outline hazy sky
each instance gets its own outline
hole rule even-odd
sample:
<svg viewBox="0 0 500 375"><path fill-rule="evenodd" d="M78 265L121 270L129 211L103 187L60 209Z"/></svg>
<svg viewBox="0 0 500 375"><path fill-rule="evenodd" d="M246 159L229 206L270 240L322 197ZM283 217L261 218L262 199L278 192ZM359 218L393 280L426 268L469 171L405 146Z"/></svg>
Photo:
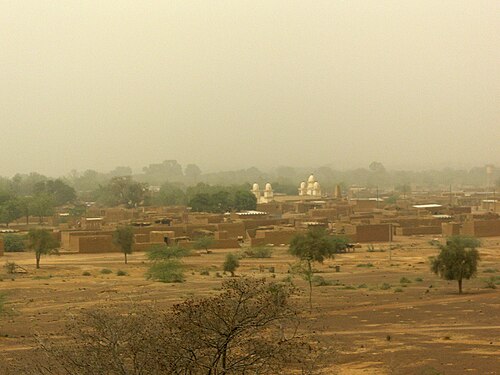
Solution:
<svg viewBox="0 0 500 375"><path fill-rule="evenodd" d="M166 159L177 159L181 164L194 163L206 170L286 165L315 166L333 163L340 169L367 165L375 159L388 167L467 166L500 163L500 1L418 0L411 1L339 0L320 1L226 0L180 1L72 0L0 0L0 175L9 176L17 172L37 171L51 175L65 174L74 168L107 171L120 164L137 168Z"/></svg>

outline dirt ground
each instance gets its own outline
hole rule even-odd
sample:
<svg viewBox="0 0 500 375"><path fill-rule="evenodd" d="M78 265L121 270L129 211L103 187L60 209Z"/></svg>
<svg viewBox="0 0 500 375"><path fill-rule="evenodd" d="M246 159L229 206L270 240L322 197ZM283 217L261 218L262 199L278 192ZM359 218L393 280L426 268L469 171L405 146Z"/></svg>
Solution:
<svg viewBox="0 0 500 375"><path fill-rule="evenodd" d="M421 375L450 374L500 374L500 238L483 239L478 277L464 282L464 294L458 295L457 283L441 280L429 272L428 257L437 253L437 249L428 244L431 237L398 237L393 243L398 249L388 251L388 244L375 244L375 251L369 251L366 245L352 253L343 254L316 266L317 274L324 278L326 285L313 287L313 314L307 313L303 329L312 333L329 354L317 359L324 374L356 375L361 374L417 374ZM186 282L179 284L165 284L148 280L144 276L148 264L144 253L131 254L128 265L123 264L123 254L66 254L43 257L40 270L35 270L33 253L5 253L0 262L13 261L27 269L28 274L7 275L3 272L0 290L5 296L5 314L0 317L0 362L29 355L34 333L50 334L61 329L68 318L84 308L101 305L114 305L126 311L134 303L154 302L159 306L167 306L193 296L216 294L222 279L222 264L227 250L217 250L210 253L184 258ZM289 275L290 264L295 262L285 248L274 248L272 259L242 259L237 275L253 275L259 277L273 277L267 267L274 267L276 280L291 278L304 292L298 299L307 311L306 283L297 275ZM485 280L494 279L499 289L488 288ZM117 276L117 270L126 271L127 276ZM110 274L100 273L103 268L112 270ZM200 275L201 270L210 270L209 275ZM86 270L91 276L84 276Z"/></svg>

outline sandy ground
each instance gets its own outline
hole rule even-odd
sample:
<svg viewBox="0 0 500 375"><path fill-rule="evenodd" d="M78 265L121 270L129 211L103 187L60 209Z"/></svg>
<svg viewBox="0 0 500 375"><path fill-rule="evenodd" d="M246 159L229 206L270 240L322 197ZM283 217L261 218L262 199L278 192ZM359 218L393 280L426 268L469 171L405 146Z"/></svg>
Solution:
<svg viewBox="0 0 500 375"><path fill-rule="evenodd" d="M486 288L485 280L494 277L500 282L500 238L484 239L480 251L482 258L477 279L464 281L464 294L458 295L457 283L441 280L429 272L428 257L436 254L437 250L428 244L431 237L398 237L394 243L400 247L389 253L387 244L375 245L376 252L367 252L367 245L353 253L343 254L316 267L318 274L332 285L314 287L313 295L313 313L308 313L302 328L311 332L329 352L317 360L324 374L356 375L361 374L417 374L421 375L450 374L500 374L500 289ZM217 293L222 279L215 274L221 271L226 250L218 250L211 253L185 258L186 282L179 284L165 284L144 279L147 263L144 253L131 254L128 265L123 264L123 254L66 254L42 257L41 270L35 270L33 253L5 253L0 262L13 261L29 270L27 274L5 275L0 283L0 293L5 294L5 314L0 317L0 362L29 355L33 333L49 334L61 329L68 318L82 309L100 305L113 305L126 311L134 303L153 302L160 306L167 306L190 297ZM289 265L295 262L285 248L275 248L271 259L243 259L237 274L273 277L266 267L275 267L276 281L289 278ZM298 300L307 311L306 283L296 274L292 281L305 291ZM112 274L101 274L103 267L112 270ZM127 271L127 276L116 276L118 270ZM210 276L199 275L205 269L210 270ZM90 272L91 276L82 276L83 271ZM340 265L340 272L335 272L335 265ZM410 282L400 283L403 276Z"/></svg>

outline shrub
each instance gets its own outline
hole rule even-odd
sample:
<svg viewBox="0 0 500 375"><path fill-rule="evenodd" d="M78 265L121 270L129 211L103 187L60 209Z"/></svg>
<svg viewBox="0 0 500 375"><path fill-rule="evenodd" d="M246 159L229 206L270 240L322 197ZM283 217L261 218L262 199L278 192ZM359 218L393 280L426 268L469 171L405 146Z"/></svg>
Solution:
<svg viewBox="0 0 500 375"><path fill-rule="evenodd" d="M403 289L401 288L397 288L393 291L397 293L398 292L403 292Z"/></svg>
<svg viewBox="0 0 500 375"><path fill-rule="evenodd" d="M15 262L11 262L7 261L4 265L4 267L7 273L10 274L14 274L16 272L17 264Z"/></svg>
<svg viewBox="0 0 500 375"><path fill-rule="evenodd" d="M496 285L495 280L496 282L495 278L491 277L493 278L491 278L487 280L485 280L486 283L485 288L495 289L497 288Z"/></svg>
<svg viewBox="0 0 500 375"><path fill-rule="evenodd" d="M411 283L411 280L407 279L409 278L403 277L400 279L400 283L402 284L406 284Z"/></svg>
<svg viewBox="0 0 500 375"><path fill-rule="evenodd" d="M317 276L313 276L313 281L314 285L319 286L329 286L333 285L333 282L330 280L325 280L322 276L316 275Z"/></svg>
<svg viewBox="0 0 500 375"><path fill-rule="evenodd" d="M110 274L114 272L112 270L107 268L102 268L104 269L101 269L100 273L103 274Z"/></svg>
<svg viewBox="0 0 500 375"><path fill-rule="evenodd" d="M223 265L223 270L226 272L230 272L234 278L234 274L235 270L239 267L239 260L237 256L237 255L230 253L226 255L225 261Z"/></svg>
<svg viewBox="0 0 500 375"><path fill-rule="evenodd" d="M177 246L157 245L153 245L148 251L147 256L150 261L160 261L181 258L190 255L191 251L189 249L185 249Z"/></svg>
<svg viewBox="0 0 500 375"><path fill-rule="evenodd" d="M414 281L419 282L423 282L423 278L419 277L418 277L414 279L416 280Z"/></svg>
<svg viewBox="0 0 500 375"><path fill-rule="evenodd" d="M485 269L483 272L486 273L494 273L499 272L499 270L495 268L496 269L490 268Z"/></svg>
<svg viewBox="0 0 500 375"><path fill-rule="evenodd" d="M360 263L362 264L357 264L356 268L357 267L361 267L359 268L363 267L368 268L373 267L373 264L371 263Z"/></svg>
<svg viewBox="0 0 500 375"><path fill-rule="evenodd" d="M0 293L0 316L4 311L4 305L5 299L5 295Z"/></svg>
<svg viewBox="0 0 500 375"><path fill-rule="evenodd" d="M358 289L365 288L367 288L367 285L365 284L360 284L359 286L358 284Z"/></svg>
<svg viewBox="0 0 500 375"><path fill-rule="evenodd" d="M182 269L182 266L180 262L172 259L160 262L153 263L150 267L146 275L148 279L150 279L166 283L179 283L184 281L184 277Z"/></svg>
<svg viewBox="0 0 500 375"><path fill-rule="evenodd" d="M91 273L88 271L84 271L82 274L82 276L91 276Z"/></svg>
<svg viewBox="0 0 500 375"><path fill-rule="evenodd" d="M387 283L383 283L380 287L381 290L387 290L391 288L391 285Z"/></svg>
<svg viewBox="0 0 500 375"><path fill-rule="evenodd" d="M3 237L4 243L4 248L5 252L21 252L25 250L25 244L22 236L13 234L7 234Z"/></svg>
<svg viewBox="0 0 500 375"><path fill-rule="evenodd" d="M264 246L259 246L261 247L258 247L246 249L244 253L246 257L253 258L271 258L272 254L272 249L268 247Z"/></svg>
<svg viewBox="0 0 500 375"><path fill-rule="evenodd" d="M127 276L128 274L127 272L122 270L118 270L116 273L117 276Z"/></svg>
<svg viewBox="0 0 500 375"><path fill-rule="evenodd" d="M344 286L340 289L349 290L354 290L357 288L351 285L347 285L345 286Z"/></svg>
<svg viewBox="0 0 500 375"><path fill-rule="evenodd" d="M207 276L209 276L210 275L209 270L205 269L205 270L200 271L200 275Z"/></svg>

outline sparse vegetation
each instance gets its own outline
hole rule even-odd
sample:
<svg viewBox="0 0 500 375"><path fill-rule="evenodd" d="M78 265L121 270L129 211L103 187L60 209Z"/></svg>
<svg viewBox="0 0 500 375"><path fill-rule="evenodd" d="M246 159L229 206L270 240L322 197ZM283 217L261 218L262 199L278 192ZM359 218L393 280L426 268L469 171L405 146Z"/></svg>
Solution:
<svg viewBox="0 0 500 375"><path fill-rule="evenodd" d="M493 277L486 280L485 281L485 288L496 289L496 281Z"/></svg>
<svg viewBox="0 0 500 375"><path fill-rule="evenodd" d="M4 265L4 268L8 274L14 274L16 272L17 264L14 262L7 261Z"/></svg>
<svg viewBox="0 0 500 375"><path fill-rule="evenodd" d="M110 274L114 272L112 270L107 268L102 268L104 269L101 269L100 273L103 274Z"/></svg>
<svg viewBox="0 0 500 375"><path fill-rule="evenodd" d="M326 280L324 277L317 275L316 274L313 278L313 282L315 286L329 286L333 285L333 281L329 280Z"/></svg>
<svg viewBox="0 0 500 375"><path fill-rule="evenodd" d="M372 263L359 263L361 264L357 264L356 267L363 268L370 268L374 266Z"/></svg>
<svg viewBox="0 0 500 375"><path fill-rule="evenodd" d="M380 287L381 290L387 290L391 288L391 285L387 283L383 283Z"/></svg>
<svg viewBox="0 0 500 375"><path fill-rule="evenodd" d="M403 284L407 284L412 283L411 280L405 277L403 277L400 279L400 283Z"/></svg>
<svg viewBox="0 0 500 375"><path fill-rule="evenodd" d="M256 247L245 249L244 254L246 257L251 258L271 258L273 250L269 247L265 246L258 246L260 247Z"/></svg>
<svg viewBox="0 0 500 375"><path fill-rule="evenodd" d="M117 276L126 276L129 274L126 271L122 270L118 270L116 273Z"/></svg>
<svg viewBox="0 0 500 375"><path fill-rule="evenodd" d="M88 271L84 271L82 274L82 276L91 276L91 273Z"/></svg>
<svg viewBox="0 0 500 375"><path fill-rule="evenodd" d="M495 268L488 268L484 270L483 273L495 273L499 272L499 270Z"/></svg>

